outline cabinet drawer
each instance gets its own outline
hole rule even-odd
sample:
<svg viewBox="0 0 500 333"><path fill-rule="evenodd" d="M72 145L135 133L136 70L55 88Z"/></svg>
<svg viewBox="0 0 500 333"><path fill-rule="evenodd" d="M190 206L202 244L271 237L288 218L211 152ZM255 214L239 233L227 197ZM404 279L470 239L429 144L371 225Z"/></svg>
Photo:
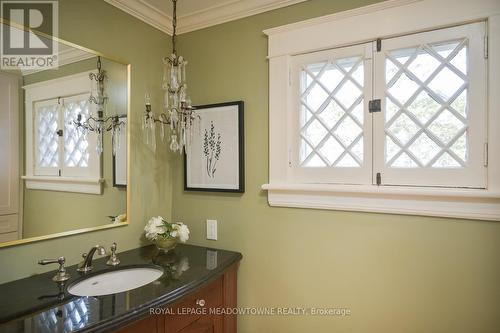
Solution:
<svg viewBox="0 0 500 333"><path fill-rule="evenodd" d="M17 214L13 214L11 215L0 215L0 234L5 233L9 233L16 232L18 228L18 216Z"/></svg>
<svg viewBox="0 0 500 333"><path fill-rule="evenodd" d="M18 233L16 232L11 232L13 233L8 233L0 234L0 243L4 242L8 242L16 240L18 240Z"/></svg>
<svg viewBox="0 0 500 333"><path fill-rule="evenodd" d="M172 305L168 307L170 314L166 315L165 322L165 333L171 333L177 332L180 330L204 316L210 316L210 308L214 308L222 306L223 301L222 288L222 278L220 278L192 294L185 297ZM204 301L204 306L199 305L200 301Z"/></svg>
<svg viewBox="0 0 500 333"><path fill-rule="evenodd" d="M139 333L137 332L144 333L156 333L160 331L157 328L157 321L155 317L148 317L141 320L132 323L126 326L116 330L112 332L115 333Z"/></svg>

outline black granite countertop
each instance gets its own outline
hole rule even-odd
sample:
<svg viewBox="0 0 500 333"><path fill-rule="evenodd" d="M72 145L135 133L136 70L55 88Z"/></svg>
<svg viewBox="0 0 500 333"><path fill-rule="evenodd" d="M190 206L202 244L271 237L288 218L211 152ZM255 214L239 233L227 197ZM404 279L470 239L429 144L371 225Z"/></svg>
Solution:
<svg viewBox="0 0 500 333"><path fill-rule="evenodd" d="M166 254L160 253L153 245L124 252L117 254L122 263L116 268L122 268L127 265L150 264L161 266L164 270L163 276L151 283L136 289L117 294L93 297L77 297L68 293L65 288L82 275L76 271L76 265L66 268L71 277L62 291L51 279L54 275L54 271L14 281L0 285L0 333L19 332L103 332L110 331L148 315L151 307L163 306L185 296L218 277L230 266L243 258L240 253L189 245L179 244L174 250ZM93 264L94 272L117 269L105 265L107 258L95 258Z"/></svg>

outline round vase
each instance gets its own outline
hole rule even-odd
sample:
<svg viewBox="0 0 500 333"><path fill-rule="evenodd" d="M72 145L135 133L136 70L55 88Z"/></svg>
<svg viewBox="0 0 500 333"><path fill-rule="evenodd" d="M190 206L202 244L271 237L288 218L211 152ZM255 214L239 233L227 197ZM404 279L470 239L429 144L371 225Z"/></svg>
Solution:
<svg viewBox="0 0 500 333"><path fill-rule="evenodd" d="M159 237L155 240L155 244L157 248L161 251L165 252L165 253L175 248L177 244L177 238L169 237Z"/></svg>

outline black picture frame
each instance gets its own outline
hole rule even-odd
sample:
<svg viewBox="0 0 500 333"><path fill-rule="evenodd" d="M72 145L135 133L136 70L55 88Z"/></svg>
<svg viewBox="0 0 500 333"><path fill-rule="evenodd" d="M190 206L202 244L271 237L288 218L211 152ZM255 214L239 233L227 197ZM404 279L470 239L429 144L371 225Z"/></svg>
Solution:
<svg viewBox="0 0 500 333"><path fill-rule="evenodd" d="M245 193L245 162L244 155L245 157L244 146L244 102L240 100L241 101L235 101L202 105L194 106L200 116L203 117L203 112L207 109L231 106L238 106L238 155L238 169L239 173L238 178L239 182L238 189L201 187L189 187L187 177L188 173L187 166L187 155L185 151L184 156L184 190L187 191L221 192L228 193Z"/></svg>
<svg viewBox="0 0 500 333"><path fill-rule="evenodd" d="M117 171L116 166L117 168L116 156L112 154L112 158L113 182L113 187L124 189L128 188L127 187L127 184L119 183L118 184L116 178ZM125 140L122 140L121 145L124 145L126 154L127 154L127 125L128 127L127 115L122 115L118 117L122 120L125 118L125 127L121 129L123 130L125 134ZM127 155L125 159L125 164L126 164L129 157ZM127 176L128 170L126 170L125 179L127 179ZM126 169L127 168L127 164L124 168ZM118 151L117 154L119 153Z"/></svg>

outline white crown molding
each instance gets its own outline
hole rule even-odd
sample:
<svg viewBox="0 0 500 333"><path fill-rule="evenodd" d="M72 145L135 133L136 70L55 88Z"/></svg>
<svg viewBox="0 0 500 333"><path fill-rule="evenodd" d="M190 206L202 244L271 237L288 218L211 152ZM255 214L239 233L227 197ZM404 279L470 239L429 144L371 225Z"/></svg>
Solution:
<svg viewBox="0 0 500 333"><path fill-rule="evenodd" d="M148 4L142 0L103 0L107 3L114 6L135 17L165 33L172 35L172 20L171 16L167 15L156 8Z"/></svg>
<svg viewBox="0 0 500 333"><path fill-rule="evenodd" d="M63 48L60 47L59 50L58 62L58 66L62 66L74 63L91 58L96 57L96 55L82 50L71 47ZM42 68L40 69L21 70L23 76L28 75L47 70L47 69Z"/></svg>
<svg viewBox="0 0 500 333"><path fill-rule="evenodd" d="M59 52L59 66L62 66L73 63L92 58L96 57L96 55L82 50L70 47Z"/></svg>
<svg viewBox="0 0 500 333"><path fill-rule="evenodd" d="M303 2L308 0L266 0L236 1L232 0L221 4L213 6L184 15L179 15L177 30L179 34L193 31L250 16L280 8ZM172 36L172 17L147 3L145 0L104 0L105 2L118 8L152 26Z"/></svg>

